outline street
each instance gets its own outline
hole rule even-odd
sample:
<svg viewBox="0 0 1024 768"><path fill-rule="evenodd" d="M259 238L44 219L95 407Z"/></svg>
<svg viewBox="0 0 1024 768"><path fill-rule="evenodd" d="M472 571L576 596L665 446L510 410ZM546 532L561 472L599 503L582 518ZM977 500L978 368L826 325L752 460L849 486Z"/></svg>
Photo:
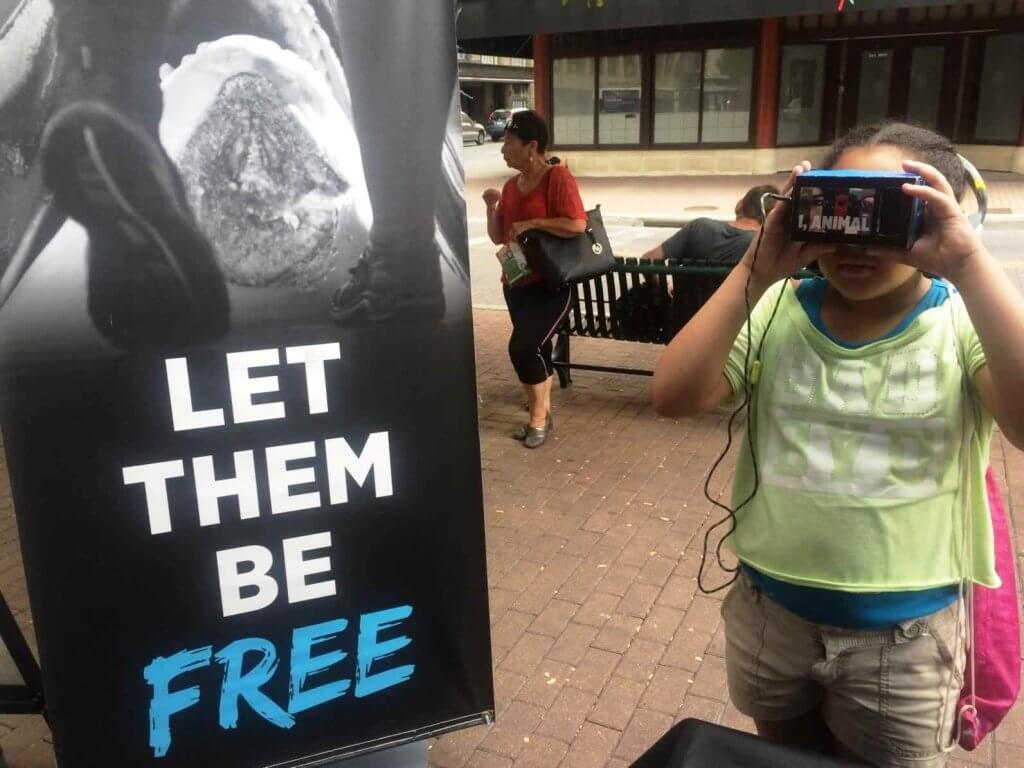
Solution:
<svg viewBox="0 0 1024 768"><path fill-rule="evenodd" d="M482 145L470 144L464 144L464 163L466 171L467 183L488 179L499 180L510 175L510 170L505 163L501 155L502 142L488 140Z"/></svg>

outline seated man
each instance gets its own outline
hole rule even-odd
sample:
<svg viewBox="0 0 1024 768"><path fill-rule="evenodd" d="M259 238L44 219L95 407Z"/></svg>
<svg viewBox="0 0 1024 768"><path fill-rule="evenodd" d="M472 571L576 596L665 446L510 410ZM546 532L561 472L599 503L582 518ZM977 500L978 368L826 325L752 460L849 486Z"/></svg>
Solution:
<svg viewBox="0 0 1024 768"><path fill-rule="evenodd" d="M735 219L728 223L708 218L698 218L688 223L663 243L644 254L642 258L649 260L673 260L685 266L735 266L741 259L762 225L761 197L766 193L779 194L779 190L771 185L760 185L749 189L735 206ZM662 276L654 275L645 283L638 285L620 300L618 311L620 318L641 317L646 324L652 316L660 318L658 334L667 341L685 324L695 310L708 297L704 294L715 289L720 282L719 278L694 278L688 298L676 294L675 278L667 278L662 288ZM765 215L774 206L775 200L769 197L765 202ZM663 300L665 296L674 297L671 301Z"/></svg>
<svg viewBox="0 0 1024 768"><path fill-rule="evenodd" d="M733 266L739 262L763 223L763 215L761 209L761 196L766 193L779 194L779 190L773 185L760 185L749 189L735 207L735 219L728 223L708 218L697 218L687 224L663 243L644 254L643 259L655 260L670 259L692 266ZM774 206L775 200L770 198L765 201L765 214Z"/></svg>

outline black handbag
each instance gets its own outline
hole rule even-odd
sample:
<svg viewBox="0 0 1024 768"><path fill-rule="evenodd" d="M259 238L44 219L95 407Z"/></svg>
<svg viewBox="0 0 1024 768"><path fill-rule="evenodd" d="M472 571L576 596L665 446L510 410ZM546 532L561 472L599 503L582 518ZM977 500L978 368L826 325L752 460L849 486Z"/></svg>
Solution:
<svg viewBox="0 0 1024 768"><path fill-rule="evenodd" d="M537 229L528 230L520 236L519 241L531 269L541 274L549 288L555 289L609 272L616 263L599 207L587 212L587 227L584 233L571 238L559 237Z"/></svg>

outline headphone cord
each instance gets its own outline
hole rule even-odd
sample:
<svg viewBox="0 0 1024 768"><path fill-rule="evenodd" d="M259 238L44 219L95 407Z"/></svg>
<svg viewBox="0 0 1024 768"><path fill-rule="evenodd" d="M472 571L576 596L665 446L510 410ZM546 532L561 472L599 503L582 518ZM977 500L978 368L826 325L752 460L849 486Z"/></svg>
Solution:
<svg viewBox="0 0 1024 768"><path fill-rule="evenodd" d="M765 339L778 310L785 291L785 285L779 293L758 344L751 367L752 335L752 307L750 295L750 287L763 236L763 227L759 231L744 288L747 342L744 355L743 378L744 399L732 413L727 424L727 440L725 446L710 468L704 484L704 497L715 507L725 512L725 516L705 531L700 564L697 578L699 590L705 594L713 594L731 586L737 578L740 566L730 567L723 562L722 547L726 541L736 530L738 512L753 500L760 486L760 469L755 451L756 429L754 425L756 414L756 400L754 390L760 380L761 360ZM747 443L753 471L753 488L748 496L734 508L722 503L712 495L710 486L715 475L731 449L734 437L733 432L736 420L746 410ZM734 574L729 580L715 588L705 588L704 575L711 535L726 522L730 526L715 547L715 555L719 566L723 571ZM770 197L779 200L789 202L791 198L766 192L761 199L762 220L766 217L765 200Z"/></svg>

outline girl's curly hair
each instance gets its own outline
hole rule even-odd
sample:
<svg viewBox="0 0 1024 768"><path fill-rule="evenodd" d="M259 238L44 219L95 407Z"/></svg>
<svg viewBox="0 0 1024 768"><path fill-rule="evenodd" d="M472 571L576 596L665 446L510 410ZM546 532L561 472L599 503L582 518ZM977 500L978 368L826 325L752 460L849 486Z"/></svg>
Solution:
<svg viewBox="0 0 1024 768"><path fill-rule="evenodd" d="M845 151L852 148L882 145L890 145L898 147L917 160L930 164L942 173L949 182L958 200L962 199L967 187L966 173L952 142L943 136L925 127L904 122L886 121L856 126L838 139L831 147L824 161L824 168L832 169Z"/></svg>

